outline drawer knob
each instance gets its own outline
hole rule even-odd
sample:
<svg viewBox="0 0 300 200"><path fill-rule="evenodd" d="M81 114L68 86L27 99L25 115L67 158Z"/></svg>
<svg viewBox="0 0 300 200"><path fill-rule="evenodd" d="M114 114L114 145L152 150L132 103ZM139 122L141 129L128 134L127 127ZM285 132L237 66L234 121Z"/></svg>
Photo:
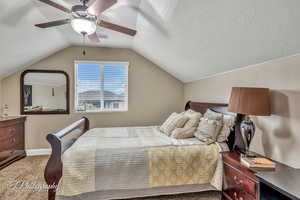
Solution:
<svg viewBox="0 0 300 200"><path fill-rule="evenodd" d="M236 184L240 185L238 184L243 184L243 181L238 179L237 175L236 177L235 175L233 178L236 183Z"/></svg>
<svg viewBox="0 0 300 200"><path fill-rule="evenodd" d="M11 140L11 143L15 143L16 139L15 138L11 138L10 142Z"/></svg>
<svg viewBox="0 0 300 200"><path fill-rule="evenodd" d="M10 134L14 133L16 129L14 128L9 128L9 133L12 133Z"/></svg>

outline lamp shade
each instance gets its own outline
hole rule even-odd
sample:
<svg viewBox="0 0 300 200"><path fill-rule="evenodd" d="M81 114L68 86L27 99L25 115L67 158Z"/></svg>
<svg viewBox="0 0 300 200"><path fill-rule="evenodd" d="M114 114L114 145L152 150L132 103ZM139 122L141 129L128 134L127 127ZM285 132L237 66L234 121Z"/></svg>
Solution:
<svg viewBox="0 0 300 200"><path fill-rule="evenodd" d="M233 87L231 93L231 95L229 103L229 111L240 114L248 115L265 116L269 116L270 114L269 89L267 88L255 88L237 87Z"/></svg>

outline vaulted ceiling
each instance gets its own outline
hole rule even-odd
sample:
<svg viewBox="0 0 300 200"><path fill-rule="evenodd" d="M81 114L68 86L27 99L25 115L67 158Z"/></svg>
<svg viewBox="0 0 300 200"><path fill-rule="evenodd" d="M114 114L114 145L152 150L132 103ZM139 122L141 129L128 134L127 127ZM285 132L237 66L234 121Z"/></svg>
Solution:
<svg viewBox="0 0 300 200"><path fill-rule="evenodd" d="M182 0L120 0L112 8L104 12L102 18L117 24L137 29L138 33L134 38L112 31L100 28L96 31L100 36L101 44L88 44L89 45L131 48L155 63L168 72L183 82L188 82L200 79L204 77L277 58L295 54L300 52L300 14L299 10L300 0ZM0 0L0 28L1 32L0 39L0 76L2 77L31 64L61 49L71 45L82 45L82 38L67 25L56 28L42 30L33 26L33 24L67 18L66 14L35 0ZM80 0L53 0L68 7L77 4Z"/></svg>

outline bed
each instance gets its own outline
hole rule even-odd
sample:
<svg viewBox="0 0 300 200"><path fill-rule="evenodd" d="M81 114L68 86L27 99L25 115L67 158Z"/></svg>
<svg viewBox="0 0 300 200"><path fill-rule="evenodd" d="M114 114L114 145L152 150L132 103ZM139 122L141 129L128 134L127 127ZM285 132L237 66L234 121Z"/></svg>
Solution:
<svg viewBox="0 0 300 200"><path fill-rule="evenodd" d="M187 193L192 193L213 190L221 190L222 184L222 161L219 152L231 150L234 143L234 130L230 135L227 143L206 145L195 138L180 140L173 139L159 132L158 127L154 126L144 127L98 128L89 130L89 120L85 117L56 133L47 135L47 139L51 145L52 153L45 169L45 179L48 185L48 200L67 200L86 199L90 200L103 199L124 199L142 197L168 195ZM185 110L192 109L199 112L204 113L208 108L217 112L229 115L236 115L227 111L227 104L188 102L185 107Z"/></svg>

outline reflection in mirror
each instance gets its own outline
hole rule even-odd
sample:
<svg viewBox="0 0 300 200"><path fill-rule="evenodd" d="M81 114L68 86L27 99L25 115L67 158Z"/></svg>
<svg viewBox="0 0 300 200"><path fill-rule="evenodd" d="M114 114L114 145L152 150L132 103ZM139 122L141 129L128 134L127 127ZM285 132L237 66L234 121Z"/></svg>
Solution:
<svg viewBox="0 0 300 200"><path fill-rule="evenodd" d="M40 114L44 112L47 113L57 113L55 114L65 113L68 111L68 107L67 102L68 101L67 94L68 93L67 88L67 76L63 73L36 72L26 72L23 78L23 112L26 114L31 114L38 113Z"/></svg>

